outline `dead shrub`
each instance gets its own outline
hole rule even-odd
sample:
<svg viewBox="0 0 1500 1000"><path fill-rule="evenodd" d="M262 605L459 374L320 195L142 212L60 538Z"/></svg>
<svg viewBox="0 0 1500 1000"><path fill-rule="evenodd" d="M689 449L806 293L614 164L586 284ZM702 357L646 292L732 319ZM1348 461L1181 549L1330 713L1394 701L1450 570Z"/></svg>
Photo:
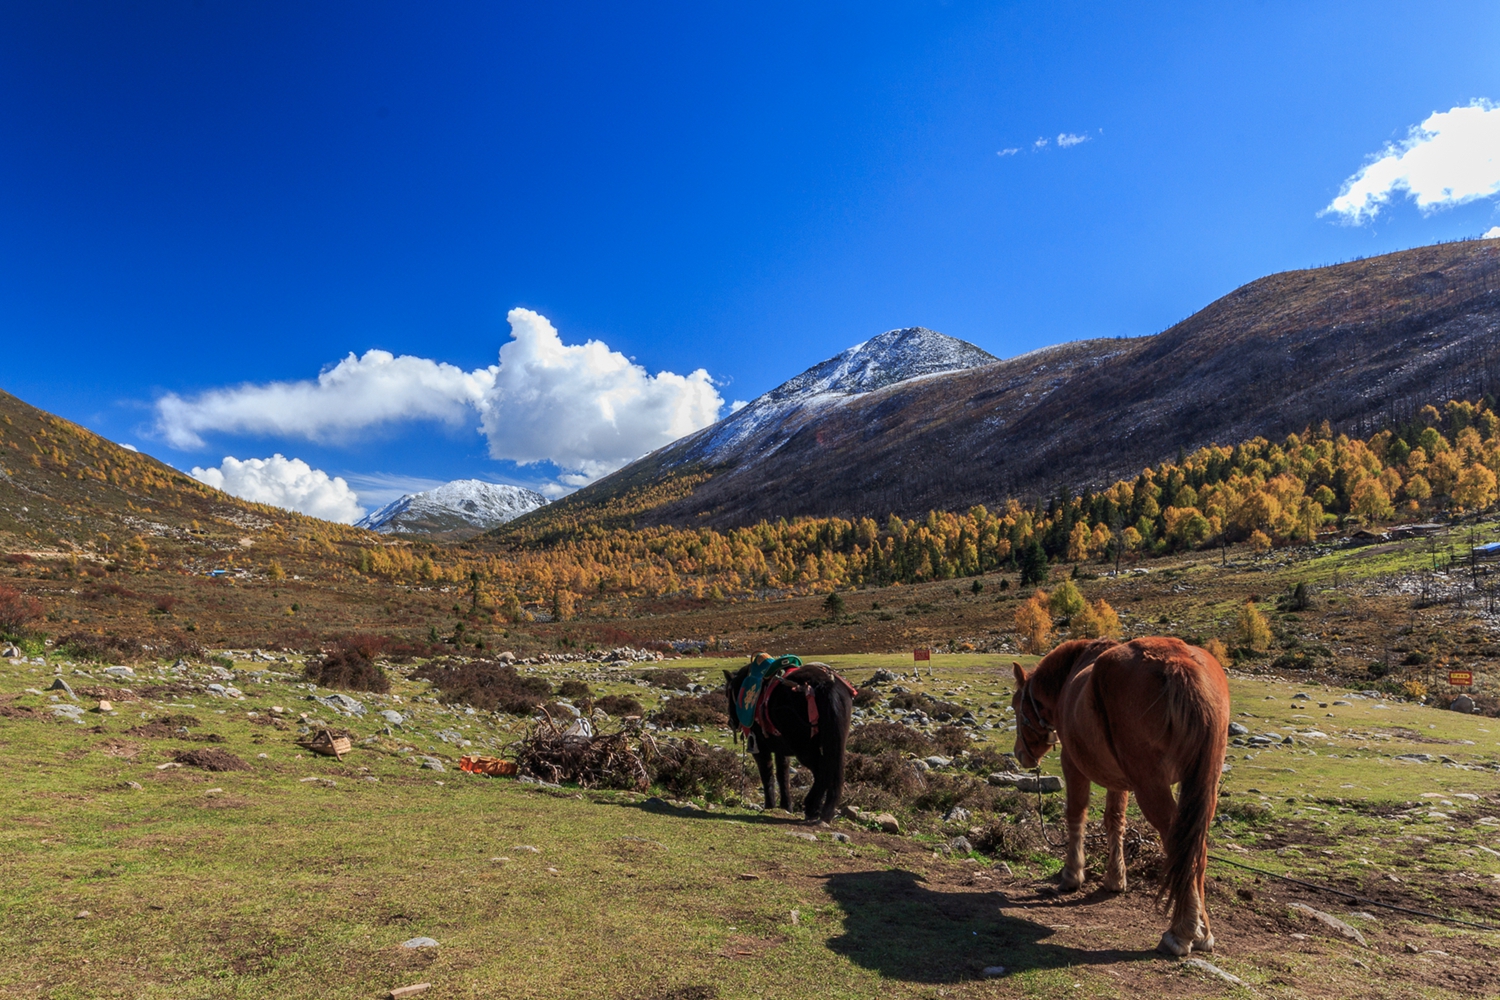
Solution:
<svg viewBox="0 0 1500 1000"><path fill-rule="evenodd" d="M933 752L935 745L927 736L915 728L896 722L878 721L859 725L852 729L848 744L849 751L867 755L878 755L887 751L925 756Z"/></svg>
<svg viewBox="0 0 1500 1000"><path fill-rule="evenodd" d="M745 757L735 751L690 739L659 741L643 741L642 750L653 784L679 797L701 797L712 800L725 801L739 798L742 789L758 784L758 778L749 774Z"/></svg>
<svg viewBox="0 0 1500 1000"><path fill-rule="evenodd" d="M1047 846L1036 823L1018 821L1015 817L1003 816L983 826L981 830L969 838L973 846L983 853L1008 861L1022 861L1047 852Z"/></svg>
<svg viewBox="0 0 1500 1000"><path fill-rule="evenodd" d="M31 624L42 617L43 607L37 599L24 594L9 586L0 585L0 636L17 640L23 638L26 630Z"/></svg>
<svg viewBox="0 0 1500 1000"><path fill-rule="evenodd" d="M640 716L644 710L643 705L635 698L629 695L609 695L595 700L594 706L611 716Z"/></svg>
<svg viewBox="0 0 1500 1000"><path fill-rule="evenodd" d="M862 708L869 707L878 703L881 699L881 695L879 691L872 688L861 688L856 691L853 701L853 706Z"/></svg>
<svg viewBox="0 0 1500 1000"><path fill-rule="evenodd" d="M927 782L917 767L895 750L886 750L873 755L851 751L846 755L845 776L849 801L854 802L883 805L891 802L899 803L915 798L926 789ZM883 794L879 803L873 802L859 793L872 788Z"/></svg>
<svg viewBox="0 0 1500 1000"><path fill-rule="evenodd" d="M384 649L387 640L376 636L352 636L340 640L318 660L310 660L304 671L304 679L323 687L379 693L387 693L390 689L390 680L383 669L373 661Z"/></svg>
<svg viewBox="0 0 1500 1000"><path fill-rule="evenodd" d="M649 717L659 728L679 728L695 726L722 726L728 723L728 705L726 695L721 691L714 691L698 697L673 697L665 701L660 709Z"/></svg>
<svg viewBox="0 0 1500 1000"><path fill-rule="evenodd" d="M543 722L536 731L516 743L512 748L516 762L522 772L555 783L569 782L588 788L609 788L643 790L649 785L649 776L639 753L630 747L623 732L591 737L564 734L551 722Z"/></svg>
<svg viewBox="0 0 1500 1000"><path fill-rule="evenodd" d="M592 696L592 691L588 684L580 680L574 679L567 679L557 686L556 693L559 697L575 702Z"/></svg>
<svg viewBox="0 0 1500 1000"><path fill-rule="evenodd" d="M693 681L690 675L681 669L673 668L663 668L643 672L640 676L653 686L666 689L686 689Z"/></svg>
<svg viewBox="0 0 1500 1000"><path fill-rule="evenodd" d="M513 665L488 661L474 661L458 665L429 663L412 674L414 678L428 680L437 689L440 701L450 704L467 704L484 711L500 711L517 715L528 715L553 695L552 685L542 677L520 676Z"/></svg>
<svg viewBox="0 0 1500 1000"><path fill-rule="evenodd" d="M934 735L933 739L940 752L945 756L956 757L968 751L973 742L970 738L970 732L966 727L959 725L948 725L939 729Z"/></svg>

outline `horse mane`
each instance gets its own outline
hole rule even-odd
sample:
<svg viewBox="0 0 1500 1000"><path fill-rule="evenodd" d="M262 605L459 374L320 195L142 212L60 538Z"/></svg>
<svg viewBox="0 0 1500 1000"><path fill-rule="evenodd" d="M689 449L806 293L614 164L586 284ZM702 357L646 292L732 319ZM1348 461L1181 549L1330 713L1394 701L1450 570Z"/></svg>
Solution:
<svg viewBox="0 0 1500 1000"><path fill-rule="evenodd" d="M1106 650L1118 644L1114 639L1075 639L1062 643L1046 655L1028 677L1028 685L1033 685L1033 697L1042 697L1052 700L1058 697L1064 685L1077 668L1091 661Z"/></svg>

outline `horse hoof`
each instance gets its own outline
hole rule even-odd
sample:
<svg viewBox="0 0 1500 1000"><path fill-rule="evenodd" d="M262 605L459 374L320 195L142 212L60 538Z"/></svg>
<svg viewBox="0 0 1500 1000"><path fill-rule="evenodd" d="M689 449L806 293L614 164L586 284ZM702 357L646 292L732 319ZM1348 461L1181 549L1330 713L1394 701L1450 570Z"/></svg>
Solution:
<svg viewBox="0 0 1500 1000"><path fill-rule="evenodd" d="M1200 952L1212 953L1214 949L1215 943L1214 937L1210 934L1203 937L1195 939L1192 944L1192 950Z"/></svg>
<svg viewBox="0 0 1500 1000"><path fill-rule="evenodd" d="M1062 876L1059 885L1060 892L1072 892L1077 890L1082 886L1084 879L1082 875L1074 875L1073 873L1065 871Z"/></svg>
<svg viewBox="0 0 1500 1000"><path fill-rule="evenodd" d="M1103 882L1103 887L1108 891L1118 893L1126 891L1127 887L1127 880L1123 877L1112 879L1107 876Z"/></svg>
<svg viewBox="0 0 1500 1000"><path fill-rule="evenodd" d="M1183 945L1170 930L1163 934L1158 946L1158 951L1177 957L1187 956L1192 949L1191 944Z"/></svg>

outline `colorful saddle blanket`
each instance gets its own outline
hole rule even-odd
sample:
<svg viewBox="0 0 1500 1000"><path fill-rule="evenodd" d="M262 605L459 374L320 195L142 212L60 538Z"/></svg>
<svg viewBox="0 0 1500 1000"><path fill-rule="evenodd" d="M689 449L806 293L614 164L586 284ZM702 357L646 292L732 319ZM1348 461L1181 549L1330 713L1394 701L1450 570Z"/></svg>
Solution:
<svg viewBox="0 0 1500 1000"><path fill-rule="evenodd" d="M741 731L748 732L756 721L757 710L769 679L790 668L794 669L802 666L800 659L792 654L779 657L764 659L752 664L747 675L738 692L734 706L735 720Z"/></svg>

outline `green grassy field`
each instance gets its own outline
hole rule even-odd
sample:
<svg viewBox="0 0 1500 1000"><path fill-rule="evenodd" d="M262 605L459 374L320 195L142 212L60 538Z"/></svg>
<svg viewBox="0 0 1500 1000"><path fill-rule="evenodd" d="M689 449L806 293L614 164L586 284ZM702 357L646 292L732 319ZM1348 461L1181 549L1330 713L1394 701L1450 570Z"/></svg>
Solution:
<svg viewBox="0 0 1500 1000"><path fill-rule="evenodd" d="M52 711L52 666L0 663L0 745L4 763L0 995L22 997L377 997L394 987L429 981L428 997L606 997L610 998L1232 996L1472 997L1500 994L1499 935L1340 900L1216 864L1210 906L1221 947L1213 963L1246 983L1238 987L1152 952L1165 920L1152 911L1150 881L1137 877L1129 893L1053 896L1047 886L1056 863L1043 856L1010 864L938 852L939 837L882 835L841 820L833 830L807 830L785 815L735 807L687 808L631 793L546 788L457 772L458 738L486 751L521 732L520 721L452 711L425 698L426 684L398 679L390 699L358 695L373 711L357 719L336 718L289 678L237 670L243 701L186 689L137 700L113 697L114 712L54 721ZM1500 722L1259 678L1233 680L1234 713L1252 734L1276 733L1270 747L1232 747L1214 854L1406 906L1481 921L1500 918ZM985 703L1009 688L1009 658L939 654L916 687ZM356 750L341 763L295 747L296 715L311 710L356 732ZM179 750L207 747L238 755L247 771L162 767ZM1289 906L1300 900L1362 929L1372 947L1360 947ZM909 655L828 657L853 678L879 665L911 672ZM186 738L126 732L168 714L196 716ZM138 690L166 676L119 682L68 671L69 682ZM415 716L390 734L377 709L392 705ZM725 660L673 663L713 679ZM419 935L436 939L437 948L402 948ZM444 760L444 772L419 767L422 755ZM1010 736L997 728L987 737L1007 750ZM647 692L623 680L609 689Z"/></svg>

